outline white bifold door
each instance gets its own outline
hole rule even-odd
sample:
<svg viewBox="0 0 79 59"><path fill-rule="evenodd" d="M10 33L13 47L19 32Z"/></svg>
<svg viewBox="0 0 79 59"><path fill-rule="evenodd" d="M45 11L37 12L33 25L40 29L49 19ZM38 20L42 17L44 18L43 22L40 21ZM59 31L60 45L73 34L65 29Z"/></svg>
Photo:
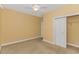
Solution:
<svg viewBox="0 0 79 59"><path fill-rule="evenodd" d="M66 30L66 17L57 17L59 18L55 18L54 21L53 25L54 25L53 29L54 29L53 33L54 37L54 43L59 46L66 48L67 47L67 43L66 34L67 33Z"/></svg>

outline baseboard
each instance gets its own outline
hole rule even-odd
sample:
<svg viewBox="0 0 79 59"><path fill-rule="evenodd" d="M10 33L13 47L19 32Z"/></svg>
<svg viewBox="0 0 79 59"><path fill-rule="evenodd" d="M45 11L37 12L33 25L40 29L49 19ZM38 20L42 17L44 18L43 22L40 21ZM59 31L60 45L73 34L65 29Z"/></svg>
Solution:
<svg viewBox="0 0 79 59"><path fill-rule="evenodd" d="M78 48L79 48L79 45L73 44L72 43L68 43L68 45Z"/></svg>
<svg viewBox="0 0 79 59"><path fill-rule="evenodd" d="M1 44L1 48L3 46L5 46L18 43L24 42L30 40L38 38L41 38L41 36L37 36L35 37L34 37L26 39L16 41L12 42L8 42L8 43Z"/></svg>
<svg viewBox="0 0 79 59"><path fill-rule="evenodd" d="M47 40L43 39L43 41L48 43L51 44L56 44L53 42L51 42Z"/></svg>

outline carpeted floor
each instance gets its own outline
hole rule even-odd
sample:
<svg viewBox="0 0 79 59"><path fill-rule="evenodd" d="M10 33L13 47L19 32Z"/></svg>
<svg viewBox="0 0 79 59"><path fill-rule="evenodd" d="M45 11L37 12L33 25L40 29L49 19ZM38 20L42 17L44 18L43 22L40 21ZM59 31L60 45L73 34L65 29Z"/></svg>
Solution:
<svg viewBox="0 0 79 59"><path fill-rule="evenodd" d="M1 54L74 54L79 53L79 48L75 48L71 46L68 46L68 48L64 48L53 45L47 43L42 41L42 39L32 39L34 40L30 40L25 42L15 44L2 47L1 52Z"/></svg>

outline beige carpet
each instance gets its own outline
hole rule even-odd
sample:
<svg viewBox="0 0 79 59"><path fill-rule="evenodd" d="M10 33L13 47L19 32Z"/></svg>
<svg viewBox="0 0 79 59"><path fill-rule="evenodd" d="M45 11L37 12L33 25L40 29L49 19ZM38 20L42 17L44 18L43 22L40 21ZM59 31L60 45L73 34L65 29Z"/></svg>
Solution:
<svg viewBox="0 0 79 59"><path fill-rule="evenodd" d="M42 41L42 39L34 39L32 40L31 40L24 42L16 44L6 46L2 47L1 52L3 54L64 54L73 53L71 54L79 53L79 49L77 48L71 47L73 46L68 46L68 48L64 48L53 45L47 43Z"/></svg>

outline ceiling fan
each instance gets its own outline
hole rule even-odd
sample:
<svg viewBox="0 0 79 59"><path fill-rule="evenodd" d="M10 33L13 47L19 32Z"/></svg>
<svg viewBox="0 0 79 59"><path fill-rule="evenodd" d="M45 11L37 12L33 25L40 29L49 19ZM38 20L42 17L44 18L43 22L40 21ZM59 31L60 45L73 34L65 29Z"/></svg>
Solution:
<svg viewBox="0 0 79 59"><path fill-rule="evenodd" d="M31 11L36 12L47 8L47 7L42 6L38 4L34 4L30 7L25 7L28 9L33 10Z"/></svg>
<svg viewBox="0 0 79 59"><path fill-rule="evenodd" d="M32 5L32 7L33 11L37 11L40 10L40 6L38 5Z"/></svg>

